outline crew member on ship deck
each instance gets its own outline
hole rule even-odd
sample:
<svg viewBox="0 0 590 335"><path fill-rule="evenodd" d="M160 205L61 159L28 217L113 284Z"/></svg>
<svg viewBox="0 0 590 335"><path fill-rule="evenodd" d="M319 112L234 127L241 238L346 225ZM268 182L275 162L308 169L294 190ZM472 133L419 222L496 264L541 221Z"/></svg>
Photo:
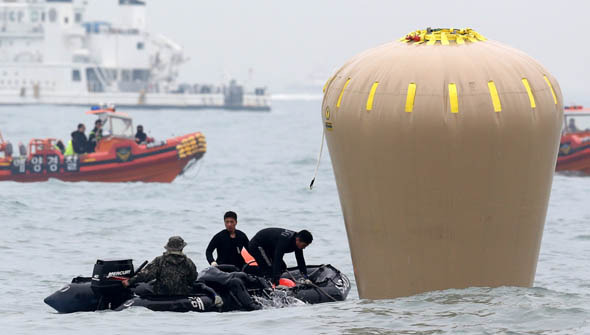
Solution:
<svg viewBox="0 0 590 335"><path fill-rule="evenodd" d="M97 144L102 138L102 121L99 119L95 121L95 125L94 129L90 132L88 140L88 145L87 152L90 153L95 152L95 149Z"/></svg>
<svg viewBox="0 0 590 335"><path fill-rule="evenodd" d="M577 132L579 131L578 127L577 127L575 122L575 118L570 118L569 121L567 129L568 132Z"/></svg>
<svg viewBox="0 0 590 335"><path fill-rule="evenodd" d="M88 142L87 138L85 134L85 125L81 123L77 126L77 130L71 133L71 139L68 143L67 147L65 151L65 155L81 154L85 154L88 146Z"/></svg>
<svg viewBox="0 0 590 335"><path fill-rule="evenodd" d="M147 138L147 136L143 131L143 127L142 125L138 125L137 128L137 132L135 135L135 140L137 144L141 144L146 142Z"/></svg>

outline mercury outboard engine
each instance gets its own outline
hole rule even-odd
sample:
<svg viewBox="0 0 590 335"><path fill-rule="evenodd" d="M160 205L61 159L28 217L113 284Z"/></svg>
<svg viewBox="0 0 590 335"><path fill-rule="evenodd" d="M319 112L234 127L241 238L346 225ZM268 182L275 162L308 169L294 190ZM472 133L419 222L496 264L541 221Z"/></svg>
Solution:
<svg viewBox="0 0 590 335"><path fill-rule="evenodd" d="M99 300L97 310L109 309L113 309L132 297L132 292L122 285L122 280L130 278L134 275L134 270L133 263L131 259L125 260L97 260L93 270L91 285L92 290Z"/></svg>

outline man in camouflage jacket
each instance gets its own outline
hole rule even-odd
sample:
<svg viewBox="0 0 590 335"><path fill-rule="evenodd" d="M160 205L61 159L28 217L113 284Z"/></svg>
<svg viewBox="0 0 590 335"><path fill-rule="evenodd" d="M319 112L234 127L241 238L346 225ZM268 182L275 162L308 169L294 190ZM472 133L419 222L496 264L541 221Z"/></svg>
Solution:
<svg viewBox="0 0 590 335"><path fill-rule="evenodd" d="M193 283L197 278L197 270L195 265L182 251L186 244L180 236L174 236L169 238L168 242L164 248L168 251L157 257L141 271L128 280L122 282L125 287L141 282L148 282L155 279L153 286L154 295L172 296L179 295L187 295L191 293Z"/></svg>

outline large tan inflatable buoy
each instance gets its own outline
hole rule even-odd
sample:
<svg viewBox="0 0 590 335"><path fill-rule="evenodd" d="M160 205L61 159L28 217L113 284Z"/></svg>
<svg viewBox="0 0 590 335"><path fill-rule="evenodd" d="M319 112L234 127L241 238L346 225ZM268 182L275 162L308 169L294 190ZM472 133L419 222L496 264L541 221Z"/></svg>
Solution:
<svg viewBox="0 0 590 335"><path fill-rule="evenodd" d="M539 63L522 52L485 38L471 29L428 29L414 32L397 41L371 49L351 59L327 82L322 107L323 122L345 221L360 298L393 298L434 290L480 286L529 286L533 283L556 160L563 114L561 91L555 78Z"/></svg>

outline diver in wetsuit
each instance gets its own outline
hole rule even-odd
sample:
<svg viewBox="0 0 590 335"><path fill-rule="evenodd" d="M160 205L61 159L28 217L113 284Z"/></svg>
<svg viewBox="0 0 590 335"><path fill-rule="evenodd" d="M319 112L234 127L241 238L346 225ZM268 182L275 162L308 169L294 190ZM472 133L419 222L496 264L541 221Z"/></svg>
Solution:
<svg viewBox="0 0 590 335"><path fill-rule="evenodd" d="M243 272L233 272L229 273L221 271L216 267L209 267L199 273L198 282L203 283L208 287L211 287L215 292L221 296L224 303L223 307L223 311L238 310L244 310L249 311L262 309L262 306L253 299L247 290L248 288L257 289L263 289L268 288L268 284L262 278L258 279Z"/></svg>
<svg viewBox="0 0 590 335"><path fill-rule="evenodd" d="M285 253L295 252L298 267L303 277L307 280L307 270L303 253L303 249L313 242L313 236L309 231L303 230L297 233L293 231L281 228L267 228L258 232L252 239L249 244L248 249L249 253L253 256L258 264L259 270L261 275L271 278L273 284L278 285L281 274L287 269L283 259Z"/></svg>
<svg viewBox="0 0 590 335"><path fill-rule="evenodd" d="M206 256L207 260L212 266L216 266L219 264L229 264L235 266L237 270L241 270L245 263L241 254L242 248L247 248L249 241L245 233L235 228L237 224L237 215L234 211L229 211L224 214L224 223L226 228L215 235L210 242L206 250ZM217 258L214 259L213 254L213 250L217 250Z"/></svg>

